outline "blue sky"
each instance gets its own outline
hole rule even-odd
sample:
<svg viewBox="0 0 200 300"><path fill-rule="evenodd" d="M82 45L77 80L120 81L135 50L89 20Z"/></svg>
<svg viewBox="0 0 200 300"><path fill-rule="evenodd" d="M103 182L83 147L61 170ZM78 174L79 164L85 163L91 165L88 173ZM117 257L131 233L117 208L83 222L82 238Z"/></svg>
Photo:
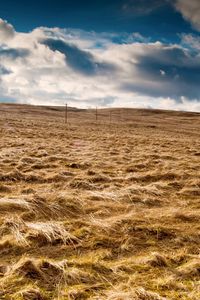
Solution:
<svg viewBox="0 0 200 300"><path fill-rule="evenodd" d="M22 31L26 32L41 26L67 28L76 28L89 31L93 30L97 32L114 32L112 31L132 33L130 32L138 32L145 36L150 36L154 39L159 39L167 41L177 41L178 34L183 32L188 33L193 31L190 23L186 22L180 13L175 8L171 3L175 1L157 0L96 0L82 0L78 1L74 0L64 0L50 1L46 0L40 1L25 1L18 1L8 0L0 3L1 18L7 20L15 27L17 31Z"/></svg>
<svg viewBox="0 0 200 300"><path fill-rule="evenodd" d="M199 87L200 79L200 0L109 0L61 1L20 1L8 0L0 3L0 101L13 101L23 103L61 105L68 101L71 105L84 107L107 106L150 107L157 108L200 111L200 91Z"/></svg>

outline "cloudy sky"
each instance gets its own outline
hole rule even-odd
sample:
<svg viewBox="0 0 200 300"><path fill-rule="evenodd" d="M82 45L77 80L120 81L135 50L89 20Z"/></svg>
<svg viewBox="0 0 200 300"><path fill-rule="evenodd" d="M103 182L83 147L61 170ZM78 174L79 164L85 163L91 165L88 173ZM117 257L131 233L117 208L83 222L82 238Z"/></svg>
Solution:
<svg viewBox="0 0 200 300"><path fill-rule="evenodd" d="M0 2L0 102L12 102L48 105L62 105L66 103L73 106L82 107L138 107L183 110L200 112L200 0L90 0L24 1L9 0Z"/></svg>

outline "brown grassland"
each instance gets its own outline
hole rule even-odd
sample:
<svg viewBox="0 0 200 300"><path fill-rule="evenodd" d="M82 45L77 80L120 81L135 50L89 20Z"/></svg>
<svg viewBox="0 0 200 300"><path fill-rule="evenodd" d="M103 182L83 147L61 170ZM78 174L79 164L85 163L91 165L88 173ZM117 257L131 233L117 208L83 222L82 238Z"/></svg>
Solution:
<svg viewBox="0 0 200 300"><path fill-rule="evenodd" d="M64 123L64 109L57 107L39 107L11 104L0 104L0 299L13 300L78 299L105 300L167 300L200 300L200 226L199 222L200 204L200 114L152 110L113 109L110 122L109 109L99 111L98 122L95 121L95 111L70 109L68 115L69 124Z"/></svg>

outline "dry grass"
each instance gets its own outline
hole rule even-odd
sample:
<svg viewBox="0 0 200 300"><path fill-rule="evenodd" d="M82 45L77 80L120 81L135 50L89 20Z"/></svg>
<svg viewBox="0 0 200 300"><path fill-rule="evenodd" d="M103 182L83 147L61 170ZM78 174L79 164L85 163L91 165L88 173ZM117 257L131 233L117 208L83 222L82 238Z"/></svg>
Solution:
<svg viewBox="0 0 200 300"><path fill-rule="evenodd" d="M82 300L86 299L95 300L200 300L200 228L199 224L200 200L200 114L162 111L121 109L121 122L119 122L119 109L112 110L112 124L109 123L109 110L102 110L100 120L96 124L94 112L88 111L70 110L69 115L70 124L64 125L64 111L60 108L37 107L1 104L0 109L0 299L9 300Z"/></svg>

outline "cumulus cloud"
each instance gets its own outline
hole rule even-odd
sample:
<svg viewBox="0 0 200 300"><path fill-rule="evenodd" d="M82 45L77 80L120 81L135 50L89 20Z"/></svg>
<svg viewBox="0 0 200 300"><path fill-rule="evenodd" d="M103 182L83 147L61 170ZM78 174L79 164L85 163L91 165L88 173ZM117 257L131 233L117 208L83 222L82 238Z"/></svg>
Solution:
<svg viewBox="0 0 200 300"><path fill-rule="evenodd" d="M127 89L155 97L170 97L180 103L182 96L184 96L191 100L200 98L199 84L200 80L200 60L198 55L193 55L188 51L176 45L172 46L167 46L160 43L144 45L138 45L138 48L143 48L135 56L136 61L133 65L133 68L136 73L138 78L140 78L139 82L133 80L123 83L122 88L126 90Z"/></svg>
<svg viewBox="0 0 200 300"><path fill-rule="evenodd" d="M6 41L13 38L15 34L15 30L14 30L13 26L6 21L0 18L0 41L3 42L1 41Z"/></svg>
<svg viewBox="0 0 200 300"><path fill-rule="evenodd" d="M15 59L19 57L24 57L28 56L29 52L27 49L13 48L6 47L4 46L0 46L0 57L7 57Z"/></svg>
<svg viewBox="0 0 200 300"><path fill-rule="evenodd" d="M80 49L76 46L63 41L63 40L49 38L42 41L42 45L43 44L47 46L52 50L54 51L58 51L63 54L64 54L66 62L71 68L78 72L83 73L83 74L92 76L102 72L110 71L114 70L114 65L112 66L111 64L102 62L98 62L92 54L88 51L82 50Z"/></svg>
<svg viewBox="0 0 200 300"><path fill-rule="evenodd" d="M180 45L166 45L160 42L151 42L136 33L130 35L113 33L98 33L79 30L41 27L36 29L29 33L15 32L13 38L9 39L0 46L0 99L11 99L21 103L63 105L67 102L71 105L80 107L109 106L147 107L158 108L192 110L200 111L200 92L199 88L200 76L200 59L199 52L186 46L183 41L183 37Z"/></svg>
<svg viewBox="0 0 200 300"><path fill-rule="evenodd" d="M0 65L0 75L6 75L12 73L10 71L3 66Z"/></svg>
<svg viewBox="0 0 200 300"><path fill-rule="evenodd" d="M175 5L176 9L182 13L183 17L187 20L198 30L200 30L200 1L198 0L176 0Z"/></svg>
<svg viewBox="0 0 200 300"><path fill-rule="evenodd" d="M200 36L199 36L192 34L182 34L181 37L182 42L183 46L185 46L195 52L196 51L198 52L200 49Z"/></svg>

